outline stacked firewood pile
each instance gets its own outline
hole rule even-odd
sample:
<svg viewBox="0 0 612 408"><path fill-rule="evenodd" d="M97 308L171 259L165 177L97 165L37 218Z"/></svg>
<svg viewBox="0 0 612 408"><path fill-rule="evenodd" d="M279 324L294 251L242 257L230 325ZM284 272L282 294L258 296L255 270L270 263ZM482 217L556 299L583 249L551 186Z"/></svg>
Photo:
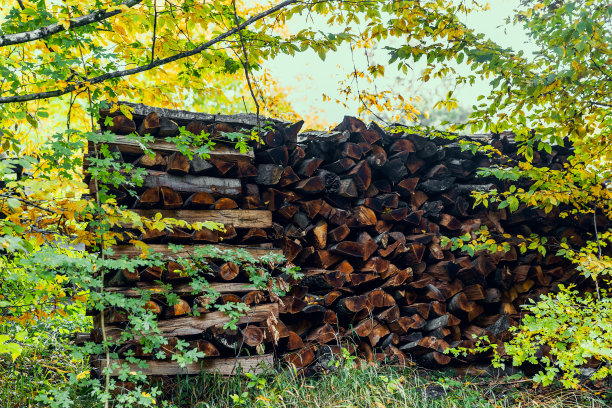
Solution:
<svg viewBox="0 0 612 408"><path fill-rule="evenodd" d="M142 237L158 252L168 251L168 242L186 244L184 251L202 244L245 246L255 254L281 250L290 263L300 266L305 277L294 284L289 295L272 304L265 293L251 290L243 284L244 274L230 262L214 264L215 276L211 279L229 301L243 301L254 308L235 331L219 329L223 314L205 313L200 317L189 316L190 307L197 299L170 272L174 267L115 278L112 289L129 293L132 287L151 288L157 279L171 283L182 302L169 309L158 302L150 307L159 309L161 331L171 339L184 337L211 356L243 354L272 350L286 362L310 371L328 367L325 363L344 348L367 359L404 364L411 360L430 368L450 364L451 358L442 352L449 347L474 348L474 336L484 336L499 344L508 338L508 328L519 320L522 306L531 297L554 290L557 284L576 280L573 269L552 251L543 256L534 249L521 254L514 240L508 252L450 252L450 245L442 246L441 236L468 236L484 226L502 242L505 234L528 236L533 233L548 237L551 244L565 238L579 245L589 220L558 219L555 214L520 208L512 214L505 209L475 207L471 191L508 188L507 182L476 176L477 168L506 163L497 158L464 150L458 140L417 135L398 127L387 132L373 123L367 126L356 118L347 117L331 132L310 131L299 133L301 124L274 122L252 154L242 154L222 146L207 160L189 159L161 138L152 145L156 157L144 156L138 145L121 135L113 146L125 160L147 169L147 176L138 197L131 198L117 190L124 202L146 216L160 211L166 216L193 221L211 220L226 223L226 232L176 230L171 233L154 231ZM117 114L110 129L120 135L135 132L161 137L177 135L179 125L195 133L221 134L230 131L249 131L256 123L252 116L214 116L130 105L135 108L134 121ZM511 158L517 150L511 135L462 139L489 144ZM554 168L561 167L570 151L559 147L550 153L536 152L535 164ZM116 249L116 255L139 255L139 249L123 245Z"/></svg>

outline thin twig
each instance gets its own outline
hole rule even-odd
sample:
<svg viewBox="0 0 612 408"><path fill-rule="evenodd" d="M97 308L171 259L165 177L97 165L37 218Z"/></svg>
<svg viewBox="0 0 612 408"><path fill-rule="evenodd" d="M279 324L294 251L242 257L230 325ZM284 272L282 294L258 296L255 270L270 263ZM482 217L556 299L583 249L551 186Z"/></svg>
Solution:
<svg viewBox="0 0 612 408"><path fill-rule="evenodd" d="M251 84L248 65L248 56L244 42L242 31L240 27L235 0L232 0L232 4L234 12L235 23L238 30L242 51L243 51L244 61L241 61L244 69L246 79L249 89L251 95L256 107L257 132L259 136L261 130L259 114L260 114L260 108L256 96L254 92Z"/></svg>
<svg viewBox="0 0 612 408"><path fill-rule="evenodd" d="M602 257L602 251L598 233L597 222L597 205L595 202L594 206L594 210L593 221L594 225L595 237L598 247L598 257L600 261ZM598 301L601 302L601 297L599 288L597 275L593 275L596 287L596 290Z"/></svg>
<svg viewBox="0 0 612 408"><path fill-rule="evenodd" d="M157 5L156 7L157 0L154 0L154 5L153 3L154 11L154 20L152 37L151 56L151 64L155 59L155 47L156 39L157 19L158 14L157 9Z"/></svg>

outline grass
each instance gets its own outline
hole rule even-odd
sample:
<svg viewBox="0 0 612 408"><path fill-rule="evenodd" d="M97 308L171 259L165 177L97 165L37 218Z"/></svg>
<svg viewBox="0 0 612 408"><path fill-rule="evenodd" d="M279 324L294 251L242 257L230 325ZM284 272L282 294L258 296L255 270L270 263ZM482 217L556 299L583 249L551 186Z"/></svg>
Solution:
<svg viewBox="0 0 612 408"><path fill-rule="evenodd" d="M351 408L355 407L398 408L414 407L423 408L479 407L488 408L523 407L605 407L611 405L609 401L589 390L577 391L565 391L553 388L545 389L533 389L530 381L499 378L461 378L438 372L425 372L409 368L387 367L368 367L363 369L347 368L309 378L299 378L286 371L272 375L240 377L225 379L210 375L204 375L187 379L180 378L164 383L164 394L175 407L184 408L266 407Z"/></svg>
<svg viewBox="0 0 612 408"><path fill-rule="evenodd" d="M296 376L290 370L273 371L257 376L249 374L228 378L204 373L198 376L167 378L163 381L153 380L151 384L160 388L162 393L157 399L156 406L170 408L302 407L307 408L355 408L359 407L390 408L452 408L560 407L609 407L612 399L590 390L566 391L559 388L533 388L530 381L513 377L459 377L450 372L425 371L412 368L382 366L350 367L350 362L345 366L336 367L333 371L307 378ZM96 408L102 405L91 393L91 387L79 388L68 379L88 369L83 361L73 361L65 346L65 339L49 337L30 344L14 363L8 358L0 358L0 408L15 408L46 406L34 401L37 394L52 389L61 390L65 397L73 401L73 405L57 405L63 407ZM137 403L126 405L137 408Z"/></svg>

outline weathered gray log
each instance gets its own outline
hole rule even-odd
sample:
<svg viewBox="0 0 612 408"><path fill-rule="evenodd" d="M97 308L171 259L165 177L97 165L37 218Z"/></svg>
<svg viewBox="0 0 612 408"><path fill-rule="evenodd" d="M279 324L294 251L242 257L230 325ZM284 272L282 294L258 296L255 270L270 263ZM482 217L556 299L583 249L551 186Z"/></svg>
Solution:
<svg viewBox="0 0 612 408"><path fill-rule="evenodd" d="M214 326L222 325L232 320L225 312L215 312L201 313L200 316L184 317L158 321L158 327L163 337L186 336L203 334L205 330ZM255 323L265 321L271 316L278 317L279 309L278 304L260 304L255 307L238 319L238 324ZM111 341L115 341L120 340L126 328L109 325L106 329L107 338Z"/></svg>
<svg viewBox="0 0 612 408"><path fill-rule="evenodd" d="M183 220L190 223L209 221L219 223L226 225L231 225L236 228L268 228L272 227L272 212L265 210L243 210L239 209L235 210L144 210L138 209L133 211L143 217L154 218L158 212L165 218L171 218Z"/></svg>
<svg viewBox="0 0 612 408"><path fill-rule="evenodd" d="M140 372L148 376L171 376L183 374L194 375L204 372L214 372L226 376L234 375L238 372L239 366L242 372L247 372L256 374L261 373L269 366L273 365L274 357L271 353L270 355L238 357L234 358L205 358L199 361L181 367L177 362L164 360L147 360L148 368L141 368L136 364L127 363L127 361L119 359L115 360L111 360L111 367L118 363L121 367L126 363L129 367L129 371ZM94 362L94 366L98 373L102 373L106 366L106 359L99 359ZM120 369L112 371L111 376L118 376L120 373Z"/></svg>
<svg viewBox="0 0 612 408"><path fill-rule="evenodd" d="M175 252L166 245L160 244L149 245L150 253L157 253L168 256L184 257L188 257L194 253L194 250L199 246L193 246L187 245L183 246L181 250ZM244 249L253 256L258 257L273 253L278 254L282 254L281 249L252 247L236 246L214 244L213 246L221 251L231 249ZM118 245L113 247L114 253L110 258L113 259L118 259L125 255L129 257L134 257L142 255L142 250L138 247L131 245Z"/></svg>
<svg viewBox="0 0 612 408"><path fill-rule="evenodd" d="M147 188L158 187L169 187L178 192L190 192L188 193L203 192L228 196L239 196L241 193L241 180L210 177L195 176L191 175L178 176L159 171L148 170L143 182L143 187Z"/></svg>

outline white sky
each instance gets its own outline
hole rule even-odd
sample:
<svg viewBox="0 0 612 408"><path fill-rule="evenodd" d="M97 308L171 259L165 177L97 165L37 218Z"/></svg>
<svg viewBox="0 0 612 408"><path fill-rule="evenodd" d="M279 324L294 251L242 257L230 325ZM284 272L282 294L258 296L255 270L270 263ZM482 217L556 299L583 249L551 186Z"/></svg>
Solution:
<svg viewBox="0 0 612 408"><path fill-rule="evenodd" d="M321 60L315 52L309 51L291 56L283 55L269 62L265 66L279 82L281 86L291 89L290 99L297 113L305 115L313 111L329 123L339 122L345 114L355 115L357 111L357 104L349 105L348 109L332 101L324 102L322 98L323 93L333 97L338 95L338 82L346 78L347 74L352 71L351 49L346 45L334 53L328 53L325 61ZM513 9L519 4L518 0L494 0L490 3L490 11L475 13L463 17L465 23L492 38L502 46L511 46L516 49L525 49L527 37L520 27L512 26L504 28L506 17L511 16ZM385 77L377 79L377 85L382 88L391 86L397 76L405 79L405 90L401 90L403 97L413 97L418 91L423 92L440 87L441 83L432 81L416 90L409 90L408 86L418 75L425 64L414 68L412 77L401 74L393 67L386 66ZM457 90L456 95L462 105L470 106L476 103L477 96L486 91L488 86L485 82L475 86ZM385 65L388 60L385 50L379 50L373 58L379 63ZM365 57L362 52L356 52L355 58L358 69L365 67ZM334 30L323 25L316 28L324 32ZM402 81L399 86L403 88ZM396 89L398 84L393 85Z"/></svg>

